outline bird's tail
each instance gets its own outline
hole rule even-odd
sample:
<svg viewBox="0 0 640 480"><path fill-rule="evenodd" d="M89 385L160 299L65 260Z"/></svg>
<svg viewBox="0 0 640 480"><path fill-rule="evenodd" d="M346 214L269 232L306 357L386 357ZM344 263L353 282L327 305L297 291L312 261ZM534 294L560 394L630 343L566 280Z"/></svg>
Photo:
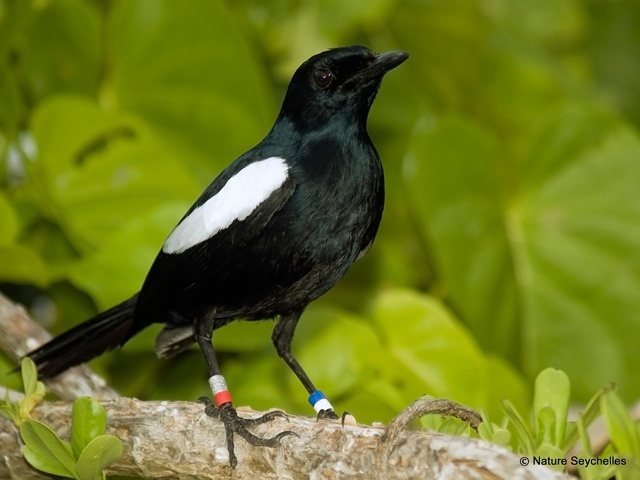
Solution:
<svg viewBox="0 0 640 480"><path fill-rule="evenodd" d="M109 350L122 345L138 331L133 328L134 311L137 299L137 294L131 298L70 329L27 355L37 365L39 378L51 378L71 367L87 361Z"/></svg>

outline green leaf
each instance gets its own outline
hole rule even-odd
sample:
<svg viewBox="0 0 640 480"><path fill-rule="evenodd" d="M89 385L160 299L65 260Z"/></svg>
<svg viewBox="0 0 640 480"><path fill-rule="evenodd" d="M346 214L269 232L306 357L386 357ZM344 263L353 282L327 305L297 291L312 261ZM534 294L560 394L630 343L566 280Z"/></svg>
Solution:
<svg viewBox="0 0 640 480"><path fill-rule="evenodd" d="M561 449L566 452L571 448L572 448L579 438L582 439L582 443L585 445L589 445L589 440L586 435L587 429L592 422L596 419L600 412L601 396L612 388L608 388L604 389L600 389L590 400L582 411L578 420L573 428L570 425L565 436L564 444ZM591 452L591 449L588 447L583 449L586 452Z"/></svg>
<svg viewBox="0 0 640 480"><path fill-rule="evenodd" d="M404 165L404 172L412 207L422 234L433 247L437 268L441 275L453 302L481 345L489 350L498 352L510 359L516 359L521 349L517 322L518 314L517 284L514 276L502 211L503 194L500 180L499 145L496 137L489 131L461 117L447 116L435 125L424 118L417 126Z"/></svg>
<svg viewBox="0 0 640 480"><path fill-rule="evenodd" d="M565 373L548 367L538 375L535 383L533 409L536 420L536 436L539 442L543 440L558 448L563 445L566 427L570 396L570 384L569 379Z"/></svg>
<svg viewBox="0 0 640 480"><path fill-rule="evenodd" d="M559 459L564 457L564 453L560 449L553 445L549 443L543 443L537 447L535 451L535 456L555 459ZM561 465L553 465L549 467L555 470L562 470L566 467L560 464Z"/></svg>
<svg viewBox="0 0 640 480"><path fill-rule="evenodd" d="M23 381L25 395L31 395L38 390L38 375L36 366L32 359L28 357L24 357L21 362L21 373Z"/></svg>
<svg viewBox="0 0 640 480"><path fill-rule="evenodd" d="M49 276L47 268L39 256L30 249L20 245L15 244L11 245L0 245L0 281L5 282L21 284L32 284L41 287L45 287L49 282Z"/></svg>
<svg viewBox="0 0 640 480"><path fill-rule="evenodd" d="M70 444L61 440L51 429L42 423L32 419L27 419L20 426L20 433L25 445L23 452L26 460L35 468L44 472L70 478L76 478L76 462L73 456Z"/></svg>
<svg viewBox="0 0 640 480"><path fill-rule="evenodd" d="M481 408L480 411L480 415L482 418L482 422L478 427L478 434L482 439L495 444L510 447L509 443L511 440L511 432L502 425L498 425L492 422L488 414L485 409ZM503 417L505 426L508 422L507 417Z"/></svg>
<svg viewBox="0 0 640 480"><path fill-rule="evenodd" d="M241 321L230 324L223 329L215 332L215 344L217 349L224 351L239 352L260 350L266 348L271 348L271 334L275 325L274 322L243 322Z"/></svg>
<svg viewBox="0 0 640 480"><path fill-rule="evenodd" d="M444 423L446 419L442 416L437 414L427 414L420 417L419 421L421 429L439 432ZM433 398L430 396L426 396L422 398Z"/></svg>
<svg viewBox="0 0 640 480"><path fill-rule="evenodd" d="M585 43L586 48L584 60L590 67L590 77L607 97L607 102L613 106L616 110L624 113L625 117L630 118L636 125L640 125L640 93L635 85L640 84L640 13L637 4L624 2L620 4L603 3L590 4L586 9L589 15L589 36L592 40Z"/></svg>
<svg viewBox="0 0 640 480"><path fill-rule="evenodd" d="M583 421L580 418L576 423L577 428L576 429L577 435L580 440L580 444L583 452L592 452L591 445L591 440L587 431L587 427Z"/></svg>
<svg viewBox="0 0 640 480"><path fill-rule="evenodd" d="M68 269L67 276L74 285L89 293L101 309L108 308L130 296L138 290L168 233L179 220L188 207L188 203L168 201L159 206L152 207L143 218L132 218L111 235L102 241L98 248Z"/></svg>
<svg viewBox="0 0 640 480"><path fill-rule="evenodd" d="M78 459L77 467L78 477L82 480L99 480L104 478L103 470L118 460L122 454L122 443L117 437L109 435L100 435L92 440L86 447Z"/></svg>
<svg viewBox="0 0 640 480"><path fill-rule="evenodd" d="M161 203L175 201L192 202L201 188L178 158L170 156L163 140L155 135L143 121L131 115L104 111L94 102L77 96L55 96L39 104L32 117L31 128L38 147L39 160L30 166L34 180L40 187L41 207L56 218L74 246L84 253L100 244L129 223L143 218Z"/></svg>
<svg viewBox="0 0 640 480"><path fill-rule="evenodd" d="M405 162L405 173L412 209L441 276L448 297L484 348L501 353L532 376L550 364L566 372L572 380L572 391L578 399L587 400L596 389L615 380L625 398L640 396L640 384L634 380L640 367L634 339L640 337L640 325L636 320L640 305L640 271L640 183L640 139L635 131L614 115L586 104L575 104L558 111L545 112L518 142L515 153L502 151L496 133L463 117L448 116L437 122L425 119L416 127ZM570 343L571 355L565 353Z"/></svg>
<svg viewBox="0 0 640 480"><path fill-rule="evenodd" d="M95 400L89 397L81 397L74 401L72 409L72 425L71 442L74 455L77 459L90 442L97 437L104 434L106 427L106 412L103 406Z"/></svg>
<svg viewBox="0 0 640 480"><path fill-rule="evenodd" d="M28 83L32 92L37 92L40 97L59 91L75 91L86 95L95 94L100 76L102 66L101 34L99 10L80 0L66 0L62 2L46 2L32 9L32 17L24 34L23 58L24 78Z"/></svg>
<svg viewBox="0 0 640 480"><path fill-rule="evenodd" d="M0 64L0 106L0 123L3 131L0 137L0 155L4 156L6 144L4 142L9 138L15 138L24 127L23 122L28 101L22 93L24 92L24 72L20 69L16 70L9 60L12 51L19 49L24 53L25 32L30 24L33 8L32 3L22 2L12 3L4 2L0 21L0 58L5 59ZM0 173L0 179L4 180L8 171Z"/></svg>
<svg viewBox="0 0 640 480"><path fill-rule="evenodd" d="M538 445L545 445L554 446L554 439L553 434L555 430L556 422L554 411L550 407L545 407L537 412L535 422L535 434Z"/></svg>
<svg viewBox="0 0 640 480"><path fill-rule="evenodd" d="M640 164L634 160L640 155L640 140L634 132L610 114L585 108L574 108L546 121L532 147L532 154L523 167L526 183L509 216L512 245L522 283L524 334L528 339L526 351L530 367L551 364L565 371L572 380L572 392L585 399L603 385L616 381L627 395L638 396L640 386L635 380L640 363L633 338L640 334L640 326L636 320L640 299L631 293L640 287L640 191L635 188L640 180ZM567 357L564 346L570 342L572 354Z"/></svg>
<svg viewBox="0 0 640 480"><path fill-rule="evenodd" d="M494 428L493 434L490 441L495 444L504 446L508 446L511 440L511 433L508 429L502 428Z"/></svg>
<svg viewBox="0 0 640 480"><path fill-rule="evenodd" d="M447 418L440 430L440 432L449 435L470 437L472 429L468 423L458 419L451 418Z"/></svg>
<svg viewBox="0 0 640 480"><path fill-rule="evenodd" d="M607 391L601 398L601 410L607 431L615 448L616 452L632 458L638 458L640 455L640 429L637 424L633 419L624 403L614 391Z"/></svg>
<svg viewBox="0 0 640 480"><path fill-rule="evenodd" d="M115 2L110 9L105 31L110 47L110 61L113 66L102 87L101 103L142 117L160 137L166 140L166 148L205 175L206 182L240 153L254 145L266 134L275 116L264 68L254 56L252 47L222 0L206 1L188 0L177 3L170 0L149 2L124 0Z"/></svg>
<svg viewBox="0 0 640 480"><path fill-rule="evenodd" d="M413 63L413 73L419 77L415 83L420 85L420 96L428 105L443 106L458 109L468 101L485 92L478 91L483 82L482 78L488 49L482 47L488 43L489 27L489 16L484 13L480 4L471 0L450 0L446 1L409 2L394 10L387 20L396 44L411 53L413 58L426 60Z"/></svg>
<svg viewBox="0 0 640 480"><path fill-rule="evenodd" d="M59 288L59 282L64 280L67 270L79 257L78 252L74 247L59 225L43 217L31 222L22 234L20 238L20 245L30 249L46 264L50 284L52 284L51 289ZM65 317L64 312L59 312L59 317Z"/></svg>
<svg viewBox="0 0 640 480"><path fill-rule="evenodd" d="M0 414L10 419L14 424L19 425L22 420L20 417L19 410L18 406L10 401L9 396L9 389L6 389L5 394L5 398L2 400L0 400Z"/></svg>
<svg viewBox="0 0 640 480"><path fill-rule="evenodd" d="M45 396L45 388L43 383L38 381L37 370L34 362L29 357L24 357L21 363L21 371L24 387L25 395L19 402L19 415L21 420L27 419L33 409Z"/></svg>
<svg viewBox="0 0 640 480"><path fill-rule="evenodd" d="M321 325L322 329L316 329L307 339L303 334L298 337L303 346L296 356L316 384L323 386L323 391L329 399L340 397L351 390L360 388L380 367L381 360L384 356L379 340L369 323L358 317L338 309L327 309L315 308L307 313L305 323ZM299 381L294 375L288 375L292 392Z"/></svg>
<svg viewBox="0 0 640 480"><path fill-rule="evenodd" d="M12 206L4 192L0 191L0 225L3 225L0 229L0 245L13 243L19 231L19 225L18 218Z"/></svg>
<svg viewBox="0 0 640 480"><path fill-rule="evenodd" d="M526 388L519 377L496 358L485 356L469 333L440 302L431 297L404 290L395 289L382 292L376 299L372 309L372 315L383 342L385 362L381 362L384 374L392 383L401 382L405 401L410 401L425 394L451 399L468 406L496 409L499 399L506 396L510 398L519 406L527 405Z"/></svg>
<svg viewBox="0 0 640 480"><path fill-rule="evenodd" d="M529 427L520 414L510 401L506 400L502 400L501 404L504 412L509 421L516 431L518 442L518 453L522 453L530 457L535 453L535 440Z"/></svg>

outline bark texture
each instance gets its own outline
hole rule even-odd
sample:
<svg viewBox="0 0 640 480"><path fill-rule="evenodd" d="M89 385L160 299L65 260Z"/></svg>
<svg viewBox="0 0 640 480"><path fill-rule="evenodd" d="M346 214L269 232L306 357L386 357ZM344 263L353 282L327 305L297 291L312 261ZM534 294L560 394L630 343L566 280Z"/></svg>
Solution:
<svg viewBox="0 0 640 480"><path fill-rule="evenodd" d="M228 464L224 427L220 422L205 415L202 404L187 402L144 402L134 399L122 398L99 377L83 366L71 369L47 384L48 390L64 400L58 403L41 402L32 413L32 417L45 423L63 438L69 438L72 400L84 394L102 400L108 415L108 432L120 438L124 445L124 454L107 473L157 479L340 479L421 479L425 480L496 479L566 479L571 478L540 466L521 466L519 457L505 449L480 440L403 430L412 419L434 408L465 417L473 424L478 421L473 412L445 401L441 405L419 401L410 406L385 428L381 425L343 425L339 422L317 421L313 418L293 416L256 427L253 432L262 437L272 437L287 429L297 434L284 437L276 448L252 447L238 437L235 442L238 467L233 471ZM22 308L0 295L0 348L16 361L50 337L28 317ZM21 455L21 441L18 430L8 419L0 416L0 478L25 480L47 478L29 466ZM240 416L253 417L262 414L247 408L239 408Z"/></svg>

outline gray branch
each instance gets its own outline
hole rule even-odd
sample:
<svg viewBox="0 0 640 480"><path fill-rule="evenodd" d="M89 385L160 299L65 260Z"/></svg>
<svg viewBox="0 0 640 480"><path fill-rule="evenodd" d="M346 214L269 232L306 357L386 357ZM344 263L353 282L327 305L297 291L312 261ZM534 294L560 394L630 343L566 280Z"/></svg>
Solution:
<svg viewBox="0 0 640 480"><path fill-rule="evenodd" d="M146 402L120 397L86 367L77 367L47 383L48 388L67 402L41 402L32 413L33 417L45 423L60 436L68 440L71 421L71 400L82 394L102 399L108 415L108 432L120 438L124 445L124 454L107 473L148 478L177 479L298 479L439 479L566 479L571 478L541 466L521 466L519 457L505 449L480 440L404 430L404 426L414 417L438 406L416 402L399 415L386 430L383 426L343 425L339 422L317 421L313 418L292 416L255 427L254 433L263 437L272 437L286 430L297 433L283 438L279 446L274 448L254 447L236 437L237 468L233 472L228 464L224 427L220 422L205 415L202 404L186 402ZM0 295L0 347L16 360L47 338L22 309ZM0 416L0 479L48 479L30 467L21 455L21 441L18 430L9 420ZM240 416L255 417L261 413L239 407ZM462 411L462 415L474 422L473 413ZM451 402L443 402L444 406L450 414Z"/></svg>
<svg viewBox="0 0 640 480"><path fill-rule="evenodd" d="M206 479L232 478L237 479L314 479L331 478L366 479L381 478L376 468L384 427L349 425L342 426L340 422L318 422L312 418L291 416L255 428L255 433L269 438L285 430L292 430L298 435L283 438L278 448L252 447L241 439L236 439L237 468L233 472L229 466L223 424L204 415L202 405L186 402L147 402L121 398L104 403L108 416L108 433L118 436L124 443L124 453L119 462L107 473L150 478L177 479L197 478ZM386 459L388 479L479 479L484 478L507 479L565 479L569 478L539 466L521 467L517 456L507 450L479 440L413 431L403 431L396 434ZM19 434L13 424L2 418L0 427L0 478L35 479L42 478L26 464L20 454ZM63 438L68 438L71 419L71 403L45 403L35 408L34 417L50 426ZM259 416L259 412L243 409L240 414L247 417Z"/></svg>
<svg viewBox="0 0 640 480"><path fill-rule="evenodd" d="M12 302L0 293L0 350L4 351L10 358L18 363L23 356L51 339L51 335L31 319L23 307ZM47 390L64 400L72 400L81 396L90 396L97 399L106 400L118 398L119 394L107 385L106 381L93 372L86 366L79 366L70 369L54 379L47 382Z"/></svg>

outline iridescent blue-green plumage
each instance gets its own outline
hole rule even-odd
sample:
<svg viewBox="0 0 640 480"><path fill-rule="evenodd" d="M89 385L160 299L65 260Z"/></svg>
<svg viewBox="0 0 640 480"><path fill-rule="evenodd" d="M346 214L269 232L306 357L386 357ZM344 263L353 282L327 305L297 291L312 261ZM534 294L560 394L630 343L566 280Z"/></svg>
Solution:
<svg viewBox="0 0 640 480"><path fill-rule="evenodd" d="M227 227L180 253L159 252L139 292L130 299L63 334L28 355L36 362L41 376L50 377L124 343L135 334L153 323L165 323L167 327L158 344L158 352L166 357L181 351L194 341L192 327L205 315L215 315L214 329L238 317L251 320L282 316L301 311L311 302L332 288L344 275L352 263L371 246L381 220L384 202L383 166L366 130L367 116L384 74L409 57L403 51L377 55L365 47L354 46L330 50L311 57L294 74L274 126L260 143L230 164L209 186L186 214L185 219L197 208L221 192L227 182L250 164L272 157L284 158L288 168L286 180L255 208L247 218L235 220Z"/></svg>

